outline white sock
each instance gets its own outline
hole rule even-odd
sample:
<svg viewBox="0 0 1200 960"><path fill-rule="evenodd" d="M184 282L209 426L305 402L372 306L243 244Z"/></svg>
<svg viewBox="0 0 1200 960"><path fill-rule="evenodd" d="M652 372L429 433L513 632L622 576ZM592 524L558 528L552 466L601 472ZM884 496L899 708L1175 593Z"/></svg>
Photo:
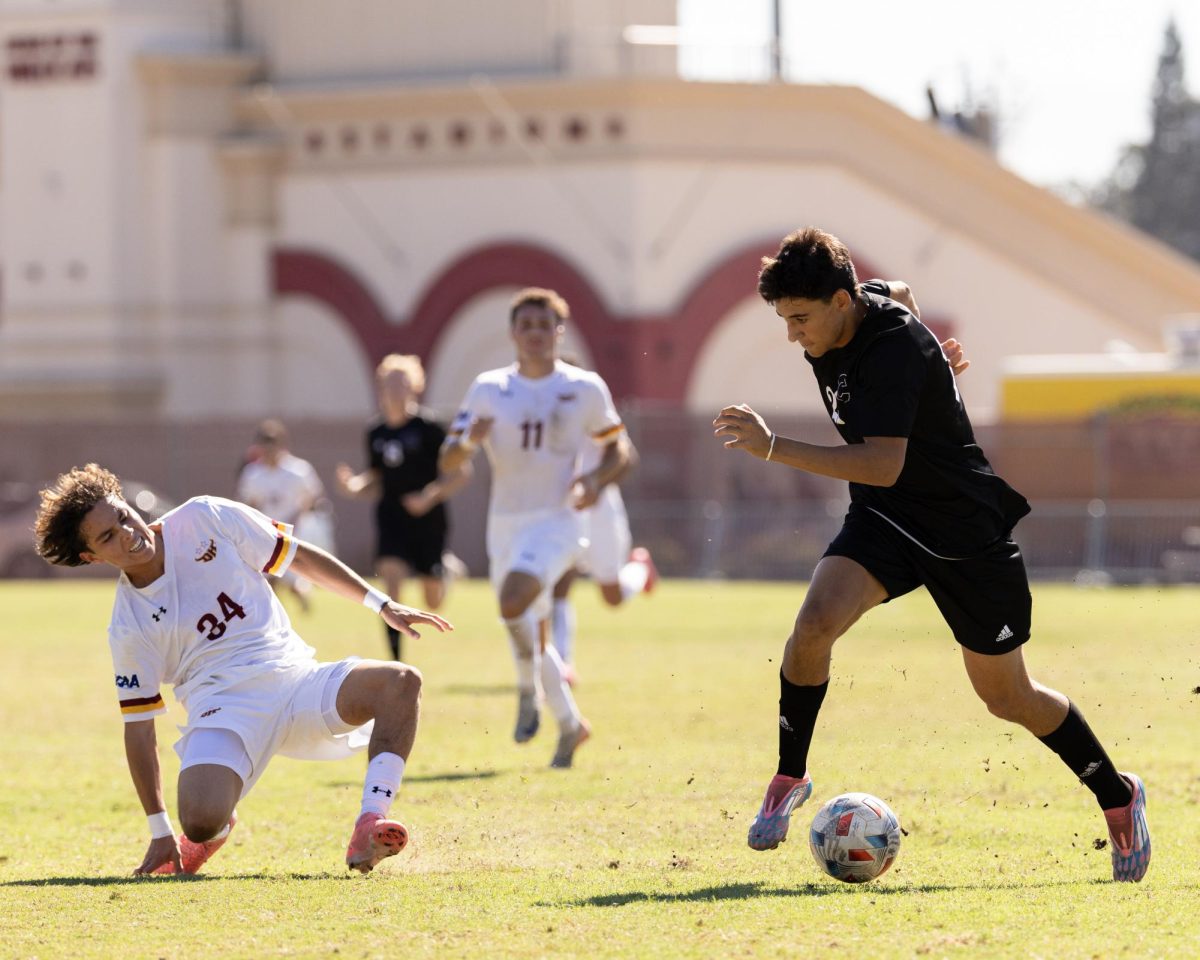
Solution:
<svg viewBox="0 0 1200 960"><path fill-rule="evenodd" d="M369 761L364 784L360 814L372 812L386 817L400 785L405 766L405 760L395 753L384 752L377 755Z"/></svg>
<svg viewBox="0 0 1200 960"><path fill-rule="evenodd" d="M623 600L627 600L643 591L649 577L649 567L645 563L638 561L630 561L623 566L618 575L618 582Z"/></svg>
<svg viewBox="0 0 1200 960"><path fill-rule="evenodd" d="M547 703L555 716L560 728L564 730L573 730L580 724L582 718L569 687L563 676L563 665L558 653L553 646L548 646L541 659L541 675Z"/></svg>
<svg viewBox="0 0 1200 960"><path fill-rule="evenodd" d="M530 610L516 618L503 620L508 631L517 672L518 690L523 693L536 692L539 659L538 650L539 646L538 625Z"/></svg>
<svg viewBox="0 0 1200 960"><path fill-rule="evenodd" d="M214 837L210 838L210 842L220 840L226 838L229 834L231 830L231 826L228 821L221 830ZM236 815L236 810L234 810L231 815Z"/></svg>
<svg viewBox="0 0 1200 960"><path fill-rule="evenodd" d="M552 626L553 642L555 647L564 663L572 663L576 623L575 611L572 603L569 598L554 599L553 608Z"/></svg>

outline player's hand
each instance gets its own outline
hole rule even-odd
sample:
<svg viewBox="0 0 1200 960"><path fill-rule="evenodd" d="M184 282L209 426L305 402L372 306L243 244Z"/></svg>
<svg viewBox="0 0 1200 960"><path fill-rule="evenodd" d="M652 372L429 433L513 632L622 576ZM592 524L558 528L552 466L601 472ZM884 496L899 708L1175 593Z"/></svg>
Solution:
<svg viewBox="0 0 1200 960"><path fill-rule="evenodd" d="M573 504L576 510L585 510L593 506L598 500L601 488L594 474L588 473L577 478L572 482L571 493Z"/></svg>
<svg viewBox="0 0 1200 960"><path fill-rule="evenodd" d="M350 484L355 474L351 467L345 463L340 463L336 465L335 473L335 477L341 491L347 493L351 493Z"/></svg>
<svg viewBox="0 0 1200 960"><path fill-rule="evenodd" d="M147 875L166 863L173 863L176 875L182 873L182 867L180 851L177 838L173 835L152 839L141 865L134 871L134 875Z"/></svg>
<svg viewBox="0 0 1200 960"><path fill-rule="evenodd" d="M423 624L435 627L440 632L453 631L454 627L446 620L435 614L400 604L395 601L390 601L379 611L386 624L407 637L416 638L420 636L414 625Z"/></svg>
<svg viewBox="0 0 1200 960"><path fill-rule="evenodd" d="M941 343L943 353L955 376L959 375L969 368L971 361L965 358L963 347L955 338L951 337Z"/></svg>
<svg viewBox="0 0 1200 960"><path fill-rule="evenodd" d="M739 404L725 407L713 422L715 428L714 435L723 439L725 448L741 449L759 458L765 458L770 448L771 432L762 417L746 404Z"/></svg>
<svg viewBox="0 0 1200 960"><path fill-rule="evenodd" d="M473 420L467 432L468 440L473 444L477 444L483 441L488 435L494 423L494 418L490 417L481 417Z"/></svg>
<svg viewBox="0 0 1200 960"><path fill-rule="evenodd" d="M422 491L416 491L401 496L401 503L405 510L413 517L423 516L429 512L435 504L434 497Z"/></svg>

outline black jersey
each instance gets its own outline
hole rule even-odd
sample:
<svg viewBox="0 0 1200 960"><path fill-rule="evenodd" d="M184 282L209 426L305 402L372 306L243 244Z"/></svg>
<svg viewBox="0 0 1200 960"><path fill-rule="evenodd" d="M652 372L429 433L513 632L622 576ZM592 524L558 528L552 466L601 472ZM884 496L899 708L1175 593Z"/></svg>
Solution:
<svg viewBox="0 0 1200 960"><path fill-rule="evenodd" d="M874 511L931 552L947 558L973 557L1001 538L1007 538L1018 520L1030 511L1026 499L995 474L975 438L952 371L935 336L902 305L888 298L884 281L870 281L862 285L866 314L850 343L809 361L818 381L827 410L842 438L849 444L862 443L864 437L906 437L908 442L904 466L897 481L889 488L850 482L851 500Z"/></svg>
<svg viewBox="0 0 1200 960"><path fill-rule="evenodd" d="M438 477L438 453L447 433L439 424L419 414L400 426L394 427L382 421L376 422L367 432L368 463L371 469L378 471L382 486L381 505L398 506L403 495L420 490ZM430 513L443 511L443 504L438 504Z"/></svg>

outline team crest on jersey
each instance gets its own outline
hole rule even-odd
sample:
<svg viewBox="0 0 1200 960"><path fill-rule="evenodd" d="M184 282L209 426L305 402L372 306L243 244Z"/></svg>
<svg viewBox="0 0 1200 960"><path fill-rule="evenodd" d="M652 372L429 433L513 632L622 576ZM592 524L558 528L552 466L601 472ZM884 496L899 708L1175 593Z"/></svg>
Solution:
<svg viewBox="0 0 1200 960"><path fill-rule="evenodd" d="M832 421L838 425L846 425L839 413L839 403L847 403L851 399L848 389L847 374L840 374L838 379L837 388L826 387L826 395L829 405L829 411Z"/></svg>
<svg viewBox="0 0 1200 960"><path fill-rule="evenodd" d="M217 554L217 548L214 540L210 539L201 543L197 549L194 558L195 562L208 562L214 559Z"/></svg>

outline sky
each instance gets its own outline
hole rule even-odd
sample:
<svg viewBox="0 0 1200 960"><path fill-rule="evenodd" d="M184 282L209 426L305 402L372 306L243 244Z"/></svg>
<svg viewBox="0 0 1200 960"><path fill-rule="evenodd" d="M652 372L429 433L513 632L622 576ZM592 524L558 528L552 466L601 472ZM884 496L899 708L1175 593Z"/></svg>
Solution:
<svg viewBox="0 0 1200 960"><path fill-rule="evenodd" d="M858 85L919 119L929 118L926 86L932 84L943 112L967 103L985 103L999 115L999 161L1031 182L1071 195L1073 185L1094 186L1112 171L1124 145L1148 139L1152 86L1168 20L1174 19L1182 39L1186 85L1193 97L1200 97L1200 0L822 0L782 0L784 76L794 82ZM680 66L685 76L719 80L762 80L767 76L766 44L771 32L773 0L679 0Z"/></svg>

